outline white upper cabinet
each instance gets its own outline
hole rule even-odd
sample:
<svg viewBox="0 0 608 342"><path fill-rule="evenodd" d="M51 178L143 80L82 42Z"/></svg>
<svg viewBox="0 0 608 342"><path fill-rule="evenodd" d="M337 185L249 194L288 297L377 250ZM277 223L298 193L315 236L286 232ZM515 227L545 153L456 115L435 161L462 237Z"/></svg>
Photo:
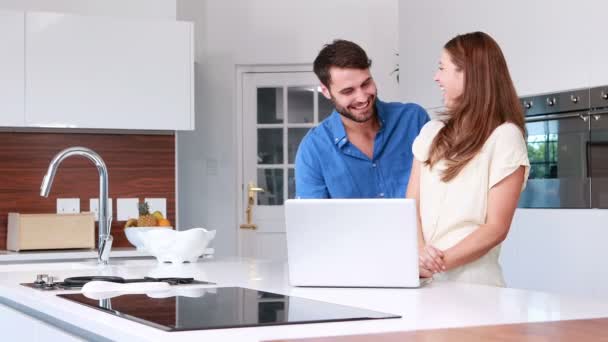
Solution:
<svg viewBox="0 0 608 342"><path fill-rule="evenodd" d="M27 126L40 127L176 130L194 130L193 82L194 68L192 24L187 22L142 20L49 13L27 12L25 30L26 46L25 120Z"/></svg>
<svg viewBox="0 0 608 342"><path fill-rule="evenodd" d="M496 33L495 38L500 45L506 58L512 78L519 96L532 95L588 87L590 78L589 56L590 38L587 34L588 1L582 1L574 6L556 6L554 1L548 0L526 2L521 8L507 2L500 5L504 7L495 11L487 25L491 27L490 34ZM515 24L513 18L517 18Z"/></svg>
<svg viewBox="0 0 608 342"><path fill-rule="evenodd" d="M608 44L603 40L605 35L606 25L607 20L606 11L608 11L608 3L603 2L593 3L593 10L590 10L588 15L589 19L588 21L589 25L587 33L592 42L589 49L591 71L591 80L590 84L592 87L608 85Z"/></svg>
<svg viewBox="0 0 608 342"><path fill-rule="evenodd" d="M0 126L24 126L24 18L24 12L18 12L0 11L0 121Z"/></svg>
<svg viewBox="0 0 608 342"><path fill-rule="evenodd" d="M400 3L399 17L400 29L400 85L404 98L429 108L441 106L442 98L440 91L433 78L443 46L448 40L460 34L476 31L483 31L491 35L499 44L505 56L517 91L520 96L587 87L590 83L591 75L596 72L590 65L590 51L593 42L606 51L606 45L601 40L601 20L590 23L589 16L595 9L593 4L606 9L608 5L597 5L601 2L581 1L572 6L561 6L550 0L525 1L517 0L502 2L477 0L468 2L430 0ZM608 75L604 53L598 57L595 69L604 66L604 75ZM598 28L594 37L588 34L591 23ZM606 11L599 11L595 14L598 18Z"/></svg>

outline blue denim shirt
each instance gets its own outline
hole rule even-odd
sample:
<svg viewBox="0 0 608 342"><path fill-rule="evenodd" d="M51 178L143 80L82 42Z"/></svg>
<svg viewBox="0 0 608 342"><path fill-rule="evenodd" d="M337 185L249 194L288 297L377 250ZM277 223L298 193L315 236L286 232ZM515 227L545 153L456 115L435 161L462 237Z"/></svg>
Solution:
<svg viewBox="0 0 608 342"><path fill-rule="evenodd" d="M339 113L334 110L330 116L306 134L299 146L295 160L296 198L404 198L413 160L412 144L424 124L429 121L429 116L423 108L415 104L387 103L376 100L376 107L381 126L375 137L373 156L372 160L349 142Z"/></svg>

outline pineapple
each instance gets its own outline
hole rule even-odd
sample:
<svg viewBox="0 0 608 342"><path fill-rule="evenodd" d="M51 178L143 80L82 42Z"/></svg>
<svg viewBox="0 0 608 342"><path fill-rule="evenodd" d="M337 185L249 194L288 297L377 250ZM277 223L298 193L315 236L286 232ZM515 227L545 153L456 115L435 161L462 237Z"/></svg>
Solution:
<svg viewBox="0 0 608 342"><path fill-rule="evenodd" d="M156 217L149 212L149 206L147 202L143 202L143 203L138 204L139 216L137 221L137 225L140 227L152 227L157 225L157 221Z"/></svg>

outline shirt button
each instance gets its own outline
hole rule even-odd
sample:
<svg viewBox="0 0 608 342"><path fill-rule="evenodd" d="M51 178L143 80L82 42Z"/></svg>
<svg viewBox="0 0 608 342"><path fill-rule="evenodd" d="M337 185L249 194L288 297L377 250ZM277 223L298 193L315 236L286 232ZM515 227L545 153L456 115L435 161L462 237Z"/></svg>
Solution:
<svg viewBox="0 0 608 342"><path fill-rule="evenodd" d="M379 193L378 197L379 196L380 197L384 197L384 193Z"/></svg>
<svg viewBox="0 0 608 342"><path fill-rule="evenodd" d="M376 163L372 163L372 167L375 167L373 168L377 167L377 164Z"/></svg>

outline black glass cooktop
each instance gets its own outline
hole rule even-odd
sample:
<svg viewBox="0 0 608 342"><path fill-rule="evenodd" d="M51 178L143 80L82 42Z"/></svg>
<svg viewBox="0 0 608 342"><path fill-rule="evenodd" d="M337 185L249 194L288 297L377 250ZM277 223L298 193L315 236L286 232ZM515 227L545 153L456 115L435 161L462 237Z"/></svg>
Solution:
<svg viewBox="0 0 608 342"><path fill-rule="evenodd" d="M188 294L163 298L152 298L145 294L125 295L99 300L88 298L81 294L63 294L58 296L117 316L168 331L197 330L295 324L395 318L401 318L396 315L290 296L236 287L191 289Z"/></svg>

